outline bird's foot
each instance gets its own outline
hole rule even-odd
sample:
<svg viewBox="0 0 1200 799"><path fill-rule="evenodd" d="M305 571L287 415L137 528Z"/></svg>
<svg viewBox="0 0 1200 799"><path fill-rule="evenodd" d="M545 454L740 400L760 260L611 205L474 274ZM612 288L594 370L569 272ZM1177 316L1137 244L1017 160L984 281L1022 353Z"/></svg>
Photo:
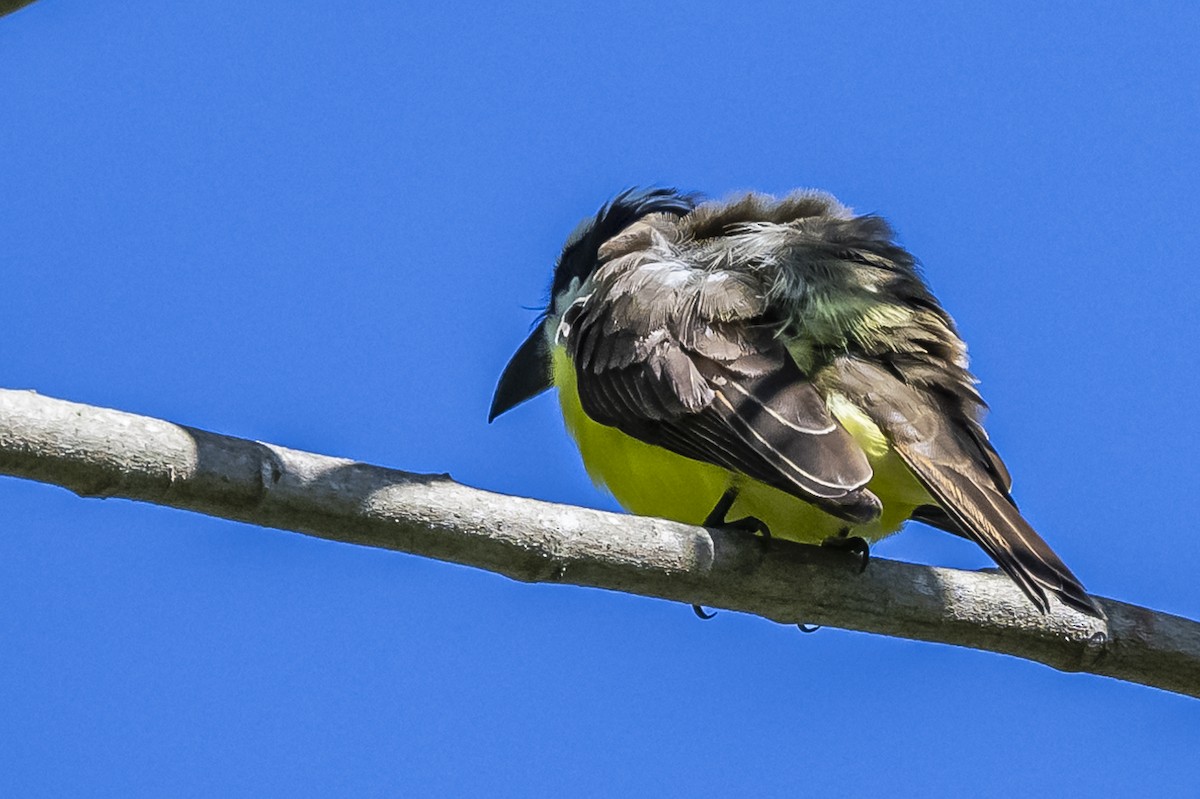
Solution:
<svg viewBox="0 0 1200 799"><path fill-rule="evenodd" d="M861 537L848 535L850 530L846 529L837 535L828 537L822 542L822 546L852 553L858 555L860 560L859 574L866 570L870 557L870 550L868 542Z"/></svg>
<svg viewBox="0 0 1200 799"><path fill-rule="evenodd" d="M767 549L771 546L772 537L768 526L760 519L750 516L730 521L726 518L738 495L738 488L730 487L722 495L712 510L704 520L703 526L707 527L741 531L759 535L763 548ZM692 609L696 616L704 620L712 619L717 613L706 611L701 605L693 605Z"/></svg>
<svg viewBox="0 0 1200 799"><path fill-rule="evenodd" d="M764 548L768 548L772 538L769 528L762 520L752 516L748 516L735 520L727 520L727 515L738 497L738 488L730 487L722 495L712 510L703 522L703 526L742 531L757 534L761 537Z"/></svg>
<svg viewBox="0 0 1200 799"><path fill-rule="evenodd" d="M758 535L761 545L764 549L769 551L771 546L772 536L769 527L760 519L750 516L727 522L720 526L726 529L740 530Z"/></svg>

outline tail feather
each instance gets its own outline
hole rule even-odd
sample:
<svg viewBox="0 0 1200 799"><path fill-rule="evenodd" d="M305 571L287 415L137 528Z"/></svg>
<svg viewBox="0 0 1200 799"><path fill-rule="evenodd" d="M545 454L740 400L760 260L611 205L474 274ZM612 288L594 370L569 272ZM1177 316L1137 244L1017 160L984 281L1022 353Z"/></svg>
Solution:
<svg viewBox="0 0 1200 799"><path fill-rule="evenodd" d="M1082 613L1104 618L1104 613L1075 576L1022 516L1009 496L1010 476L983 434L977 418L968 413L969 407L946 401L942 395L913 386L894 373L860 359L845 358L837 362L838 388L856 401L886 433L893 448L936 501L938 509L919 508L916 515L940 526L953 525L955 531L980 545L1043 613L1050 609L1049 593Z"/></svg>
<svg viewBox="0 0 1200 799"><path fill-rule="evenodd" d="M902 452L905 461L938 502L940 506L966 536L980 545L1043 613L1049 610L1048 592L1076 610L1102 618L1104 613L1083 587L1081 582L1028 523L1006 496L990 485L977 483L969 477L945 466L920 460Z"/></svg>

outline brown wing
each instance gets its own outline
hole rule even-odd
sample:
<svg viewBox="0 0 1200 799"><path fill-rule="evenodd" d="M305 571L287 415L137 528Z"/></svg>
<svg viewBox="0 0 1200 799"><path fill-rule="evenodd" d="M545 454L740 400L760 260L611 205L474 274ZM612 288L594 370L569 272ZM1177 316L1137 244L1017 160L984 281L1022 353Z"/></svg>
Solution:
<svg viewBox="0 0 1200 799"><path fill-rule="evenodd" d="M927 391L909 386L889 371L864 361L844 357L835 364L839 386L879 424L900 456L939 504L940 513L933 512L933 519L951 523L962 534L979 544L1044 613L1049 609L1047 590L1078 610L1098 617L1103 615L1082 584L1021 515L1008 494L1009 476L998 457L976 429L978 422L956 418L958 414Z"/></svg>
<svg viewBox="0 0 1200 799"><path fill-rule="evenodd" d="M593 279L591 293L565 313L560 333L575 364L581 403L589 417L648 443L752 477L857 523L878 516L879 501L864 487L872 475L868 460L854 440L831 416L822 399L761 318L764 308L763 292L752 276L670 259L672 255L643 248L641 239L635 252L600 267Z"/></svg>

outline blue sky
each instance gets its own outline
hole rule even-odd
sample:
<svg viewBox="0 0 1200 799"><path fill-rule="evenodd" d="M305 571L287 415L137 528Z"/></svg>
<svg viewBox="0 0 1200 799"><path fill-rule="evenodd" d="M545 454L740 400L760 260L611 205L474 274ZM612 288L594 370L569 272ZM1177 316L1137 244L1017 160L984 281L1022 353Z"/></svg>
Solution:
<svg viewBox="0 0 1200 799"><path fill-rule="evenodd" d="M520 8L439 2L424 10L391 3L91 3L45 0L0 21L0 384L413 471L447 471L468 485L613 509L589 484L548 395L488 425L484 421L495 378L533 319L563 237L610 195L635 183L672 185L720 196L739 189L827 188L853 207L891 218L970 342L997 446L1010 464L1023 510L1094 593L1200 617L1195 517L1200 423L1195 410L1200 185L1200 13L1193 4L818 4L616 3ZM121 501L80 500L62 489L0 478L0 795L23 796L759 795L1195 795L1200 711L1194 700L991 655L826 629L814 635L728 612L703 624L684 606L591 590L518 584L488 573ZM876 548L876 555L972 568L988 565L972 546L917 525Z"/></svg>

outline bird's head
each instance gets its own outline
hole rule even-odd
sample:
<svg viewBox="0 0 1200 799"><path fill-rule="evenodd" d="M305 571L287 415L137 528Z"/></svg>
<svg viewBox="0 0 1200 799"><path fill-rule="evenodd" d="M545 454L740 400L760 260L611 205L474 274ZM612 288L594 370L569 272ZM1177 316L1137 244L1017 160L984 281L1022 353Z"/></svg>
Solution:
<svg viewBox="0 0 1200 799"><path fill-rule="evenodd" d="M650 214L665 213L683 216L696 206L696 197L671 189L627 189L607 203L593 216L583 220L569 236L555 266L546 305L532 331L505 367L494 394L488 418L490 422L508 410L548 389L552 385L550 338L554 326L566 307L584 292L589 279L599 264L599 250L603 244L640 219Z"/></svg>

